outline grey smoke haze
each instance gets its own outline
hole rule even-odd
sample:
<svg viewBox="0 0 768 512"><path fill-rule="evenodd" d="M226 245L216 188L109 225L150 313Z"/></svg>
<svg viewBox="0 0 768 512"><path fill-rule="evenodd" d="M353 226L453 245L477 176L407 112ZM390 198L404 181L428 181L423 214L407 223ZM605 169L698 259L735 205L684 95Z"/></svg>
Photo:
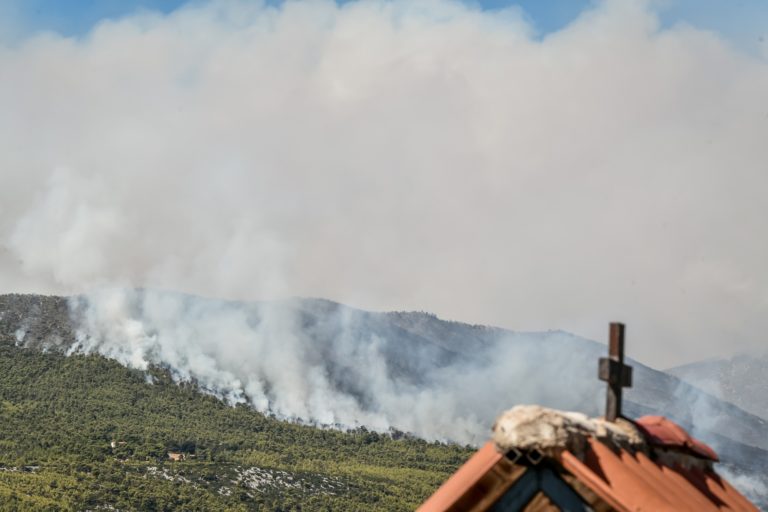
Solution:
<svg viewBox="0 0 768 512"><path fill-rule="evenodd" d="M627 321L630 356L660 366L764 347L768 321L766 162L768 158L768 64L763 57L746 55L714 35L684 25L662 30L648 3L628 0L602 1L563 30L538 40L517 10L489 14L452 1L334 2L293 1L278 9L250 2L222 1L187 7L167 16L146 13L98 25L86 38L73 40L46 33L0 49L0 276L7 290L69 293L106 285L161 287L238 300L319 295L367 309L430 310L444 317L525 330L560 328L602 341L607 320Z"/></svg>
<svg viewBox="0 0 768 512"><path fill-rule="evenodd" d="M261 411L289 419L335 427L365 426L382 432L394 427L426 438L478 444L486 440L488 429L497 414L515 404L534 403L565 410L578 410L592 416L602 413L605 397L605 386L595 378L597 357L605 353L604 345L562 332L525 333L445 321L429 314L409 312L377 313L362 311L319 298L265 302L222 301L160 290L106 289L72 298L0 294L0 322L7 341L23 349L75 353L99 353L141 371L155 365L168 370L177 381L194 382L201 389L232 403L247 403ZM768 470L768 423L673 377L632 360L634 385L625 394L624 412L630 417L661 413L681 423L692 434L713 446L744 492L752 492L760 504L765 498ZM144 377L153 384L151 372Z"/></svg>
<svg viewBox="0 0 768 512"><path fill-rule="evenodd" d="M460 326L453 327L466 333L458 342L444 338L441 346L417 334L424 315L406 314L397 321L386 315L370 314L324 301L304 300L264 303L236 303L152 290L107 289L70 300L71 308L77 327L77 341L67 349L68 353L100 353L130 367L146 371L151 366L167 367L178 381L195 381L201 388L232 403L246 403L263 412L305 422L338 427L366 426L382 432L394 428L432 439L478 444L485 440L495 415L513 404L530 402L594 411L602 398L596 379L583 379L583 373L594 374L595 359L586 342L565 333L528 335ZM409 331L394 326L399 323L407 324ZM425 327L423 336L435 334Z"/></svg>

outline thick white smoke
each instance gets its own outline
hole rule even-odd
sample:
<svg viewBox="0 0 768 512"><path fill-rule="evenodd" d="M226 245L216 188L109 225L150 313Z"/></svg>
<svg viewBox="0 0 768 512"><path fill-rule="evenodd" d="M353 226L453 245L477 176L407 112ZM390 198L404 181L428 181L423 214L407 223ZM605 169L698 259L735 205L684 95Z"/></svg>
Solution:
<svg viewBox="0 0 768 512"><path fill-rule="evenodd" d="M295 420L338 427L363 426L381 431L400 429L426 438L476 444L485 440L497 413L523 400L571 409L582 404L591 409L597 404L597 380L573 378L574 369L594 374L594 354L570 336L562 333L531 337L511 335L467 340L453 347L438 347L393 329L385 322L383 331L375 316L322 301L293 300L284 302L250 304L215 301L169 292L111 289L72 300L72 311L78 326L78 339L69 352L99 353L142 371L153 365L168 368L179 381L194 381L202 388L233 403L248 403L260 411Z"/></svg>
<svg viewBox="0 0 768 512"><path fill-rule="evenodd" d="M602 0L563 30L538 39L519 11L485 12L451 0L294 1L277 7L245 0L196 2L167 16L147 12L103 23L79 40L44 33L0 49L0 280L10 290L76 293L105 285L170 289L229 299L263 300L293 296L325 297L373 310L427 310L464 321L533 330L559 328L602 340L607 320L622 320L629 324L629 355L660 367L763 346L768 324L768 238L765 234L768 145L768 63L764 56L746 55L716 35L688 26L661 27L649 1ZM476 355L425 367L407 367L409 378L391 378L406 366L444 353L409 354L389 337L367 333L342 310L330 316L332 340L318 347L295 309L264 302L256 311L162 293L97 292L77 307L82 330L76 350L102 353L138 369L157 363L233 402L247 401L260 410L307 421L407 430L428 438L478 442L499 410L522 401L587 410L601 401L590 381L564 378L573 366L593 374L594 354L576 362L566 335L553 333L540 351L501 341Z"/></svg>
<svg viewBox="0 0 768 512"><path fill-rule="evenodd" d="M335 2L305 0L272 7L256 2L231 0L197 3L166 16L146 12L100 24L79 40L41 33L0 49L0 276L9 290L78 293L89 286L114 285L158 287L227 298L261 299L299 295L326 297L369 309L427 309L444 317L531 330L560 328L598 340L608 320L625 320L632 328L631 356L661 366L760 346L768 326L768 240L764 234L768 117L768 65L762 57L745 55L714 34L683 25L662 29L650 5L642 0L601 1L562 30L538 40L517 10L486 12L449 0Z"/></svg>

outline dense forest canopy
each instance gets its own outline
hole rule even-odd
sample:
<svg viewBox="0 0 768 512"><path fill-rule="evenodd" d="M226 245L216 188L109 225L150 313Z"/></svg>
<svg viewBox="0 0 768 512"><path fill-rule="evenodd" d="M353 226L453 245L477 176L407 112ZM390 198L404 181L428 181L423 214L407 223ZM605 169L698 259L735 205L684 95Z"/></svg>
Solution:
<svg viewBox="0 0 768 512"><path fill-rule="evenodd" d="M347 433L304 426L267 417L246 406L233 407L200 392L193 384L177 385L163 369L153 368L148 375L99 356L71 356L16 347L8 335L0 346L0 503L8 510L73 510L114 508L121 510L412 510L469 456L472 450L453 445L433 444L407 436L378 434L362 428ZM169 461L168 452L183 453L185 461Z"/></svg>

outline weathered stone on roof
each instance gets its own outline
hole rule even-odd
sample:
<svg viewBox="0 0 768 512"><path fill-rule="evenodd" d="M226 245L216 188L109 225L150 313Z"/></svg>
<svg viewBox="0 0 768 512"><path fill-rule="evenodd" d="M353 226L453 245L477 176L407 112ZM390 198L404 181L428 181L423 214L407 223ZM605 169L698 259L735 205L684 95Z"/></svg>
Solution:
<svg viewBox="0 0 768 512"><path fill-rule="evenodd" d="M632 423L621 418L614 422L609 422L599 418L590 418L581 413L560 411L535 405L518 405L500 415L494 424L492 438L498 450L503 453L513 450L525 451L536 450L547 456L556 456L566 449L578 456L584 453L589 437L595 438L607 445L632 451L647 451L647 445L644 437Z"/></svg>

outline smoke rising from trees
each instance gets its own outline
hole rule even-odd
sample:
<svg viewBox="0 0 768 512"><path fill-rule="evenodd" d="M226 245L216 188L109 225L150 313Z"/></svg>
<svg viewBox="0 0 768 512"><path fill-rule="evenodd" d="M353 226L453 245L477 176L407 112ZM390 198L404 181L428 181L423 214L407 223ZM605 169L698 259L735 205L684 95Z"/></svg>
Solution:
<svg viewBox="0 0 768 512"><path fill-rule="evenodd" d="M164 16L147 12L100 24L80 40L44 33L0 49L0 169L0 276L9 290L72 293L103 286L165 288L231 299L266 299L299 296L325 297L368 309L433 311L444 317L527 330L559 328L601 340L608 320L623 320L630 326L629 356L660 366L761 347L768 324L768 240L764 235L768 116L768 65L763 57L745 55L716 35L683 25L662 29L649 3L624 0L602 1L559 32L538 39L519 11L484 12L453 1L379 2L297 1L274 7L239 0L196 4Z"/></svg>

